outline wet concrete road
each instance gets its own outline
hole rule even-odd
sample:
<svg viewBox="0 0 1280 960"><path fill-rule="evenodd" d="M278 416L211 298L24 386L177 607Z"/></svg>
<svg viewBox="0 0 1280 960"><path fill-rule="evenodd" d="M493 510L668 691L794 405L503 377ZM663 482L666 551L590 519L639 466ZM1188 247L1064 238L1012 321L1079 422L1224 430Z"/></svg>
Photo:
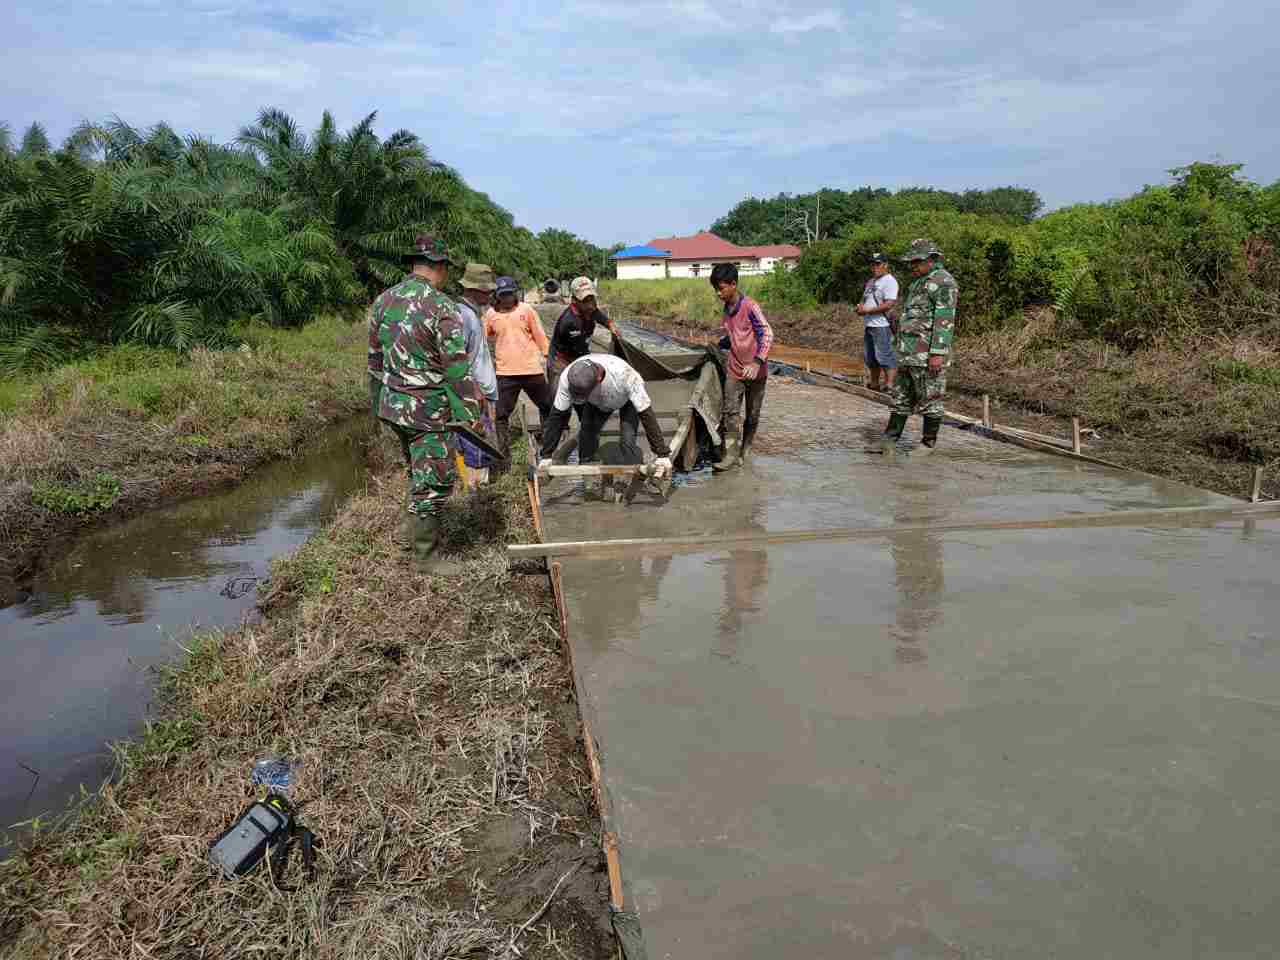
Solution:
<svg viewBox="0 0 1280 960"><path fill-rule="evenodd" d="M909 535L879 542L801 544L639 559L580 559L564 562L572 644L620 828L624 877L654 957L1272 957L1280 940L1280 741L1279 522L1206 526ZM748 470L728 478L697 477L666 506L585 504L548 490L547 534L555 539L739 532L986 517L1012 517L1226 502L1214 494L1034 453L946 430L939 455L888 459L866 453L864 435L879 430L883 409L832 391L778 383L766 403L762 452Z"/></svg>

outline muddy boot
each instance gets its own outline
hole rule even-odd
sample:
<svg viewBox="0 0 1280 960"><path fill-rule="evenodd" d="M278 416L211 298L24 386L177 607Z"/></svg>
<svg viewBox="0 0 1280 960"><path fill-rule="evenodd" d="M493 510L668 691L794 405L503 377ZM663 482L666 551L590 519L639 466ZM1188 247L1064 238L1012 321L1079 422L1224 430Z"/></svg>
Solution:
<svg viewBox="0 0 1280 960"><path fill-rule="evenodd" d="M493 463L491 469L496 476L500 476L508 472L511 464L510 455L510 434L508 422L496 422L495 427L495 446L502 451L505 459Z"/></svg>
<svg viewBox="0 0 1280 960"><path fill-rule="evenodd" d="M923 455L931 454L936 446L943 417L937 416L925 416L923 422L923 428L920 448L918 452Z"/></svg>
<svg viewBox="0 0 1280 960"><path fill-rule="evenodd" d="M746 465L758 427L758 422L747 422L744 426L741 453L742 464Z"/></svg>
<svg viewBox="0 0 1280 960"><path fill-rule="evenodd" d="M725 455L719 462L713 464L713 470L717 472L727 471L741 464L742 458L740 442L735 438L728 438L725 443Z"/></svg>
<svg viewBox="0 0 1280 960"><path fill-rule="evenodd" d="M420 574L439 575L449 575L459 572L459 565L451 561L444 560L440 552L440 521L433 513L416 516L413 543L413 549L416 569Z"/></svg>
<svg viewBox="0 0 1280 960"><path fill-rule="evenodd" d="M397 543L407 552L412 552L414 546L417 526L417 517L411 512L405 512L398 530Z"/></svg>
<svg viewBox="0 0 1280 960"><path fill-rule="evenodd" d="M894 412L890 417L880 441L880 451L887 454L894 451L907 423L908 416Z"/></svg>

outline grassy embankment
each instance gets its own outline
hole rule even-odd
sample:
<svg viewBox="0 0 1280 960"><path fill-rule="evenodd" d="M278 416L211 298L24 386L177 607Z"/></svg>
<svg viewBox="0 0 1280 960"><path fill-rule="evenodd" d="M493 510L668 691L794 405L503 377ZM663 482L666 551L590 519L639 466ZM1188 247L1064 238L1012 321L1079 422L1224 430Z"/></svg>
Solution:
<svg viewBox="0 0 1280 960"><path fill-rule="evenodd" d="M396 535L406 480L386 434L374 450L385 467L373 474L369 491L350 500L331 524L296 553L277 562L263 597L266 621L230 633L201 635L165 680L163 712L139 741L117 747L118 777L59 829L45 829L16 857L0 866L0 953L10 957L243 956L263 950L281 958L517 956L604 957L608 951L607 887L569 675L545 578L510 574L501 544L533 537L519 450L515 469L484 497L456 500L451 528L466 546L463 576L432 579L415 574ZM283 751L301 763L294 794L304 820L322 840L315 879L302 884L296 860L279 890L262 871L233 883L216 879L204 859L208 844L246 804L254 756ZM571 872L546 911L526 927L561 878Z"/></svg>
<svg viewBox="0 0 1280 960"><path fill-rule="evenodd" d="M366 347L364 325L329 316L293 332L249 325L234 330L241 348L222 351L196 349L185 355L164 349L123 344L42 375L0 382L0 579L21 579L58 538L89 522L122 515L235 480L266 460L287 456L320 426L366 409L367 393L363 375Z"/></svg>
<svg viewBox="0 0 1280 960"><path fill-rule="evenodd" d="M1047 307L1030 309L1015 322L967 335L961 317L949 385L949 407L979 416L982 394L990 395L996 420L1066 437L1074 415L1099 435L1086 441L1087 452L1132 467L1240 498L1249 495L1255 465L1274 464L1264 473L1263 497L1280 498L1280 393L1280 322L1261 316L1256 322L1224 328L1212 334L1171 335L1156 344L1128 350L1084 333L1077 324ZM639 318L682 334L691 327L708 333L719 324L717 302L706 281L677 279L657 281L606 281L600 297L621 319ZM763 302L780 344L821 349L856 357L861 355L862 322L846 303L796 309L772 304Z"/></svg>

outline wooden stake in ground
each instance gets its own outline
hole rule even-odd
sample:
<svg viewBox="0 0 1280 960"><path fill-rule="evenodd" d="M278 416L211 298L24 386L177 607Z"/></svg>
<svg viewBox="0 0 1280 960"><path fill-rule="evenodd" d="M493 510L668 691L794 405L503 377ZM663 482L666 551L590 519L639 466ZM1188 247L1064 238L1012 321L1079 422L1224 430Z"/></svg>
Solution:
<svg viewBox="0 0 1280 960"><path fill-rule="evenodd" d="M1263 473L1263 467L1259 466L1254 469L1253 483L1251 495L1251 501L1257 503L1261 501L1261 489Z"/></svg>
<svg viewBox="0 0 1280 960"><path fill-rule="evenodd" d="M982 416L982 422L984 427L990 431L992 424L990 409L990 400L988 395L984 394L982 400L982 405L983 409Z"/></svg>
<svg viewBox="0 0 1280 960"><path fill-rule="evenodd" d="M1079 417L1072 417L1072 445L1073 453L1078 455L1082 452L1081 443L1081 431Z"/></svg>

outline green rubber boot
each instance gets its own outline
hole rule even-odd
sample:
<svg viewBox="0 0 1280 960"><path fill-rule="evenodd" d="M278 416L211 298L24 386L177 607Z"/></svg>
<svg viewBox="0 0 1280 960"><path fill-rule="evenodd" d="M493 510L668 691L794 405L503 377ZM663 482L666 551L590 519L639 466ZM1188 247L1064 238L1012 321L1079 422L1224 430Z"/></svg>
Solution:
<svg viewBox="0 0 1280 960"><path fill-rule="evenodd" d="M922 455L930 455L936 447L942 420L941 416L925 416L923 422L921 446L917 452Z"/></svg>
<svg viewBox="0 0 1280 960"><path fill-rule="evenodd" d="M894 451L908 421L908 416L894 412L890 417L880 441L881 452L889 453Z"/></svg>
<svg viewBox="0 0 1280 960"><path fill-rule="evenodd" d="M717 472L727 471L741 464L741 450L740 441L735 438L730 438L725 441L725 456L718 462L713 464L713 470Z"/></svg>
<svg viewBox="0 0 1280 960"><path fill-rule="evenodd" d="M440 552L440 523L438 517L432 514L416 515L413 542L413 549L416 569L420 574L435 575L450 575L459 572L460 567L456 562L444 560Z"/></svg>

